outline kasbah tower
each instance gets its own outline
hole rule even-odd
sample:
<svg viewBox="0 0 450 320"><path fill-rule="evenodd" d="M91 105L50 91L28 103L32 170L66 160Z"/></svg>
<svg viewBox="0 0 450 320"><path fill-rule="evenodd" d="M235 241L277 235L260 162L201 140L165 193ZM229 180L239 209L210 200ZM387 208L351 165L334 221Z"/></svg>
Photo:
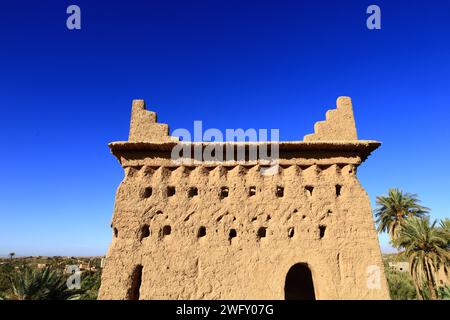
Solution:
<svg viewBox="0 0 450 320"><path fill-rule="evenodd" d="M381 143L374 141L358 140L351 99L347 97L338 97L336 108L326 113L326 120L315 123L314 133L304 137L303 141L275 142L228 142L222 144L231 147L278 147L279 157L275 174L262 174L266 164L262 159L207 161L176 162L171 159L172 149L181 144L204 150L211 146L211 142L179 142L177 138L169 136L168 125L157 123L156 113L147 111L143 100L133 100L129 139L125 142L112 142L109 147L124 169L126 175L117 190L112 224L113 238L108 251L102 277L99 299L381 299L389 299L388 291L377 234L375 229L369 197L358 181L357 168Z"/></svg>

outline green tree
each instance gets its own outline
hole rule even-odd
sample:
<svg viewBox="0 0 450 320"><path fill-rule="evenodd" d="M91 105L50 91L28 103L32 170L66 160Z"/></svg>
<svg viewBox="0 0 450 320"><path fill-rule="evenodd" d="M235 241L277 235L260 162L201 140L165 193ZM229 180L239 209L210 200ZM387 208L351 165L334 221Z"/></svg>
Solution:
<svg viewBox="0 0 450 320"><path fill-rule="evenodd" d="M4 292L3 293L9 288L9 278L10 274L14 271L14 267L10 264L3 264L1 265L0 266L0 292Z"/></svg>
<svg viewBox="0 0 450 320"><path fill-rule="evenodd" d="M447 286L440 287L438 291L439 299L446 300L450 300L450 287L449 285L445 285Z"/></svg>
<svg viewBox="0 0 450 320"><path fill-rule="evenodd" d="M93 272L87 271L83 273L83 275L81 283L81 287L84 291L80 298L82 300L96 300L98 296L98 292L100 287L101 279L101 272Z"/></svg>
<svg viewBox="0 0 450 320"><path fill-rule="evenodd" d="M446 218L440 221L440 228L443 234L447 241L447 250L449 250L450 252L450 219L448 218ZM443 270L446 275L449 276L450 270L450 266L445 264L440 266Z"/></svg>
<svg viewBox="0 0 450 320"><path fill-rule="evenodd" d="M401 254L408 258L410 266L410 272L415 284L417 294L419 299L424 298L421 289L421 284L425 282L431 299L437 299L437 293L436 270L443 265L448 266L450 261L450 253L447 249L447 239L442 229L436 227L436 220L430 225L429 218L414 218L405 219L395 241L395 245L406 250Z"/></svg>
<svg viewBox="0 0 450 320"><path fill-rule="evenodd" d="M450 249L450 219L448 218L444 218L446 219L441 220L440 225L440 227L446 238L448 243L447 242L448 247L446 248Z"/></svg>
<svg viewBox="0 0 450 320"><path fill-rule="evenodd" d="M389 189L388 196L380 196L376 198L377 207L375 211L375 214L378 232L387 232L393 243L397 237L403 223L406 218L415 217L424 217L429 212L429 208L424 207L419 204L420 202L416 194L405 193L398 189Z"/></svg>
<svg viewBox="0 0 450 320"><path fill-rule="evenodd" d="M400 272L392 269L388 267L386 270L386 275L391 298L394 300L411 300L416 299L416 292L415 288L414 283L410 275L406 272Z"/></svg>
<svg viewBox="0 0 450 320"><path fill-rule="evenodd" d="M75 299L79 298L79 291L67 289L66 278L63 274L49 268L38 270L33 270L29 268L25 268L24 270L17 271L9 276L10 287L6 294L6 299L17 300L42 300L46 299L53 300L60 300Z"/></svg>

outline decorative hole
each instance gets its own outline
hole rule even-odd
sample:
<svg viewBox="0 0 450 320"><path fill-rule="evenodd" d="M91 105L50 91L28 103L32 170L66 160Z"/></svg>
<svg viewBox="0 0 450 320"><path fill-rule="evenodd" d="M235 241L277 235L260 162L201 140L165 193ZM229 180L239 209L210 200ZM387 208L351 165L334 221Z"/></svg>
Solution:
<svg viewBox="0 0 450 320"><path fill-rule="evenodd" d="M148 187L144 188L141 194L141 197L144 198L149 198L152 194L152 187Z"/></svg>
<svg viewBox="0 0 450 320"><path fill-rule="evenodd" d="M277 186L276 191L276 196L279 197L283 197L284 195L284 187L280 186Z"/></svg>
<svg viewBox="0 0 450 320"><path fill-rule="evenodd" d="M229 233L229 237L228 238L231 243L231 241L232 239L236 237L237 237L237 233L236 229L230 229Z"/></svg>
<svg viewBox="0 0 450 320"><path fill-rule="evenodd" d="M144 240L142 239L146 238L150 236L150 229L149 225L145 224L146 225L142 226L141 231L140 240Z"/></svg>
<svg viewBox="0 0 450 320"><path fill-rule="evenodd" d="M161 233L161 235L162 237L167 236L171 234L171 227L170 225L166 225L162 228Z"/></svg>
<svg viewBox="0 0 450 320"><path fill-rule="evenodd" d="M336 185L335 187L336 193L336 197L342 196L341 195L342 186L340 185Z"/></svg>
<svg viewBox="0 0 450 320"><path fill-rule="evenodd" d="M326 229L326 226L324 225L320 225L319 228L319 234L321 240L324 237Z"/></svg>
<svg viewBox="0 0 450 320"><path fill-rule="evenodd" d="M258 239L265 238L266 236L266 227L260 227L257 232L257 235Z"/></svg>
<svg viewBox="0 0 450 320"><path fill-rule="evenodd" d="M256 195L256 187L254 186L250 186L249 189L249 194L248 192L249 197L251 197L255 195Z"/></svg>
<svg viewBox="0 0 450 320"><path fill-rule="evenodd" d="M191 187L188 192L188 197L190 198L194 197L198 195L198 188L194 187Z"/></svg>
<svg viewBox="0 0 450 320"><path fill-rule="evenodd" d="M314 188L313 186L305 186L305 189L308 196L312 196Z"/></svg>
<svg viewBox="0 0 450 320"><path fill-rule="evenodd" d="M167 187L167 196L170 197L174 196L176 192L176 190L174 186L171 186Z"/></svg>
<svg viewBox="0 0 450 320"><path fill-rule="evenodd" d="M220 199L224 199L224 198L228 197L229 193L229 191L228 187L221 187L220 194Z"/></svg>
<svg viewBox="0 0 450 320"><path fill-rule="evenodd" d="M206 236L206 227L202 226L201 226L198 231L197 236L199 238Z"/></svg>
<svg viewBox="0 0 450 320"><path fill-rule="evenodd" d="M291 238L294 236L295 230L294 232L294 227L292 227L288 229L288 237Z"/></svg>

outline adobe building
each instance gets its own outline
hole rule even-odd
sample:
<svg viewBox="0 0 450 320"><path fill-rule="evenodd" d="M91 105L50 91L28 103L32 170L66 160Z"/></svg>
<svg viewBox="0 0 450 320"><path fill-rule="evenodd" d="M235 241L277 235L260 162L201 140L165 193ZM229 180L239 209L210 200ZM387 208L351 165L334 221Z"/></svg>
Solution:
<svg viewBox="0 0 450 320"><path fill-rule="evenodd" d="M389 295L377 236L368 195L359 183L356 173L357 168L381 143L374 141L358 140L350 97L339 97L337 101L337 108L326 112L326 120L316 123L314 133L306 136L302 141L278 142L228 142L223 144L231 147L278 147L279 157L275 174L267 175L260 173L268 165L263 159L178 162L171 159L171 150L179 144L204 150L212 143L204 142L180 142L169 134L168 125L157 123L156 114L146 110L144 100L133 101L129 141L111 143L109 147L124 169L125 177L118 187L112 224L113 238L106 258L98 299L389 299Z"/></svg>

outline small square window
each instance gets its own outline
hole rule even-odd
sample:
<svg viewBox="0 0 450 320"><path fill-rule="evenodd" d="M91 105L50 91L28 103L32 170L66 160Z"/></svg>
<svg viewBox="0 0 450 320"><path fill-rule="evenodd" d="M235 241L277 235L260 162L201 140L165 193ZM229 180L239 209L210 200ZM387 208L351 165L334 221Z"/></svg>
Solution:
<svg viewBox="0 0 450 320"><path fill-rule="evenodd" d="M141 193L141 197L144 198L149 198L152 194L152 187L147 187L143 189Z"/></svg>
<svg viewBox="0 0 450 320"><path fill-rule="evenodd" d="M176 190L174 186L171 186L167 187L167 196L170 197L174 196L176 192Z"/></svg>
<svg viewBox="0 0 450 320"><path fill-rule="evenodd" d="M319 228L319 234L321 240L325 235L326 227L325 225L320 225Z"/></svg>
<svg viewBox="0 0 450 320"><path fill-rule="evenodd" d="M171 234L171 227L170 225L166 225L161 229L160 234L162 237L167 236Z"/></svg>
<svg viewBox="0 0 450 320"><path fill-rule="evenodd" d="M188 197L190 198L194 197L198 195L198 189L195 187L191 187L188 192Z"/></svg>
<svg viewBox="0 0 450 320"><path fill-rule="evenodd" d="M336 193L336 197L339 197L341 195L342 187L341 185L336 185L335 187Z"/></svg>
<svg viewBox="0 0 450 320"><path fill-rule="evenodd" d="M200 238L206 236L206 227L202 226L201 226L198 231L197 237Z"/></svg>
<svg viewBox="0 0 450 320"><path fill-rule="evenodd" d="M229 193L229 191L228 187L222 187L220 191L220 199L224 199L224 198L228 197Z"/></svg>
<svg viewBox="0 0 450 320"><path fill-rule="evenodd" d="M265 238L266 236L266 227L260 227L257 232L257 235L258 239Z"/></svg>
<svg viewBox="0 0 450 320"><path fill-rule="evenodd" d="M276 191L276 196L279 197L283 197L284 195L284 187L280 186L277 186Z"/></svg>
<svg viewBox="0 0 450 320"><path fill-rule="evenodd" d="M144 225L141 229L141 233L140 238L141 242L144 238L146 238L150 236L150 226L146 224L147 225Z"/></svg>

